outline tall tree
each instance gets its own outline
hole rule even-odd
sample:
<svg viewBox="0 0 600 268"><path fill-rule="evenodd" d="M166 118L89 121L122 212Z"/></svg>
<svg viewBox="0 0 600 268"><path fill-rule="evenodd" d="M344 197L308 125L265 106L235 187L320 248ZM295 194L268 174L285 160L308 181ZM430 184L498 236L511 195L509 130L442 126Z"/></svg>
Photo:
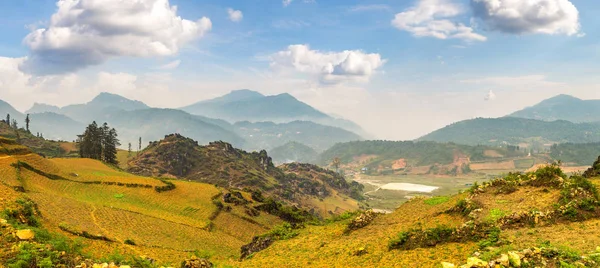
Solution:
<svg viewBox="0 0 600 268"><path fill-rule="evenodd" d="M139 142L138 151L141 151L142 147L142 139L143 138L139 137Z"/></svg>
<svg viewBox="0 0 600 268"><path fill-rule="evenodd" d="M90 158L100 160L107 163L114 164L119 164L116 157L117 147L121 145L117 137L117 133L115 129L109 127L107 123L105 123L99 127L95 121L91 124L87 126L83 134L79 135L77 141L80 153L80 157L85 158Z"/></svg>
<svg viewBox="0 0 600 268"><path fill-rule="evenodd" d="M6 119L6 124L10 126L11 123L10 118L10 114L7 114Z"/></svg>
<svg viewBox="0 0 600 268"><path fill-rule="evenodd" d="M27 113L25 121L26 125L26 131L30 133L31 133L29 129L30 121L29 113L28 115Z"/></svg>
<svg viewBox="0 0 600 268"><path fill-rule="evenodd" d="M132 150L132 145L130 141L128 144L128 154L130 157Z"/></svg>
<svg viewBox="0 0 600 268"><path fill-rule="evenodd" d="M18 123L14 118L12 121L12 126L14 129L18 129Z"/></svg>

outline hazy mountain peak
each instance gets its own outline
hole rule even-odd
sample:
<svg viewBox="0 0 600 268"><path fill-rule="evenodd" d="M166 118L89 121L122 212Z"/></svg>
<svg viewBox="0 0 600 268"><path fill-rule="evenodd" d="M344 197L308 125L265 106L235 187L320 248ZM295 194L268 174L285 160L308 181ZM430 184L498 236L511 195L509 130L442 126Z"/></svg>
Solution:
<svg viewBox="0 0 600 268"><path fill-rule="evenodd" d="M129 99L119 95L106 92L102 92L93 99L86 105L90 105L100 107L115 107L120 109L129 111L134 110L146 109L151 108L141 101L133 100Z"/></svg>
<svg viewBox="0 0 600 268"><path fill-rule="evenodd" d="M597 116L600 112L600 100L584 100L565 94L561 94L545 100L535 105L516 112L510 115L512 117L535 119L547 121L561 120L565 120L578 123L579 122L595 122L600 120Z"/></svg>
<svg viewBox="0 0 600 268"><path fill-rule="evenodd" d="M60 108L57 106L52 105L43 103L34 102L34 103L31 108L26 111L26 113L42 113L49 112L58 113L60 112Z"/></svg>

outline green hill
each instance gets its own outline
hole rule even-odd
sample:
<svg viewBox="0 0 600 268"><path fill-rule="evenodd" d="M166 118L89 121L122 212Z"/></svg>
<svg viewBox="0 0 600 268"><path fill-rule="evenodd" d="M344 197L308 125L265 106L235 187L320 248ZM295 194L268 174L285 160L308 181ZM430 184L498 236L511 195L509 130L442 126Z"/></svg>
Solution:
<svg viewBox="0 0 600 268"><path fill-rule="evenodd" d="M318 153L310 147L298 142L292 141L285 144L275 148L268 151L270 155L276 163L287 163L291 162L312 163L316 161L318 157Z"/></svg>
<svg viewBox="0 0 600 268"><path fill-rule="evenodd" d="M546 121L565 120L576 123L591 122L599 122L600 120L598 116L600 113L600 100L583 100L567 95L559 95L543 101L535 105L513 113L508 116L513 117L533 119Z"/></svg>
<svg viewBox="0 0 600 268"><path fill-rule="evenodd" d="M340 158L342 163L348 163L353 161L357 157L373 155L376 158L369 160L369 166L376 166L384 162L388 162L400 159L405 159L408 165L415 166L425 166L437 164L452 164L459 158L463 158L467 157L472 161L482 161L502 157L512 157L526 155L521 151L515 150L516 148L509 149L505 147L475 146L462 145L453 143L442 143L427 141L387 141L380 140L376 141L357 141L337 144L320 154L320 164L327 165L336 157ZM493 151L495 155L488 155L485 151Z"/></svg>
<svg viewBox="0 0 600 268"><path fill-rule="evenodd" d="M574 123L567 121L557 121L549 122L531 119L527 119L510 117L502 118L479 118L457 122L426 135L418 139L422 141L451 142L472 145L498 145L509 144L516 145L524 143L531 147L548 147L552 144L557 143L579 143L600 142L600 124L584 123Z"/></svg>
<svg viewBox="0 0 600 268"><path fill-rule="evenodd" d="M581 144L569 143L565 143L563 144L554 144L551 148L550 155L553 159L562 161L564 163L574 165L585 166L589 166L596 160L598 155L600 151L600 143L585 143Z"/></svg>
<svg viewBox="0 0 600 268"><path fill-rule="evenodd" d="M291 205L296 205L309 210L318 211L322 217L331 213L340 213L344 211L358 209L358 203L342 193L349 192L351 187L348 183L340 184L330 184L307 177L299 176L285 171L274 166L271 159L264 150L259 152L248 152L234 148L231 144L223 142L212 142L205 146L201 146L195 141L177 134L172 134L159 141L153 142L144 150L129 160L127 170L136 174L158 177L172 177L212 184L222 187L234 189L251 189ZM330 203L327 210L320 209ZM315 170L316 174L325 170Z"/></svg>

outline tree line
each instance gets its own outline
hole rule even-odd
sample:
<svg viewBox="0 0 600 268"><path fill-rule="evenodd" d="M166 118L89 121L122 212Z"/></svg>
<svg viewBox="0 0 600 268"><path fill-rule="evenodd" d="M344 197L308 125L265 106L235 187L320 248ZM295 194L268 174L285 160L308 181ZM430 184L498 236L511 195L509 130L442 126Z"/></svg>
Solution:
<svg viewBox="0 0 600 268"><path fill-rule="evenodd" d="M89 158L99 160L111 164L118 164L117 157L117 147L121 145L118 138L117 132L114 128L110 128L106 122L101 127L94 121L93 123L87 126L83 134L79 135L77 141L79 149L80 157L85 158Z"/></svg>

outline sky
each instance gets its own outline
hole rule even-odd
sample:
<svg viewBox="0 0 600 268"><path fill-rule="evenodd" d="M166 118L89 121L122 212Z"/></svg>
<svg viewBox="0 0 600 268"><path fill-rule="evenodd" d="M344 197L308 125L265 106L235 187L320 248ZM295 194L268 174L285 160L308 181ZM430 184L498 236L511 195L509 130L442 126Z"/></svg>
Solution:
<svg viewBox="0 0 600 268"><path fill-rule="evenodd" d="M376 138L398 140L412 139L457 121L479 117L500 117L558 94L568 94L584 99L600 99L600 3L595 0L392 0L369 1L347 0L64 0L2 0L0 4L0 98L21 111L27 110L35 102L61 106L87 102L101 92L110 92L141 101L153 107L177 108L202 100L216 97L237 89L251 89L268 95L288 93L324 112L355 121Z"/></svg>

